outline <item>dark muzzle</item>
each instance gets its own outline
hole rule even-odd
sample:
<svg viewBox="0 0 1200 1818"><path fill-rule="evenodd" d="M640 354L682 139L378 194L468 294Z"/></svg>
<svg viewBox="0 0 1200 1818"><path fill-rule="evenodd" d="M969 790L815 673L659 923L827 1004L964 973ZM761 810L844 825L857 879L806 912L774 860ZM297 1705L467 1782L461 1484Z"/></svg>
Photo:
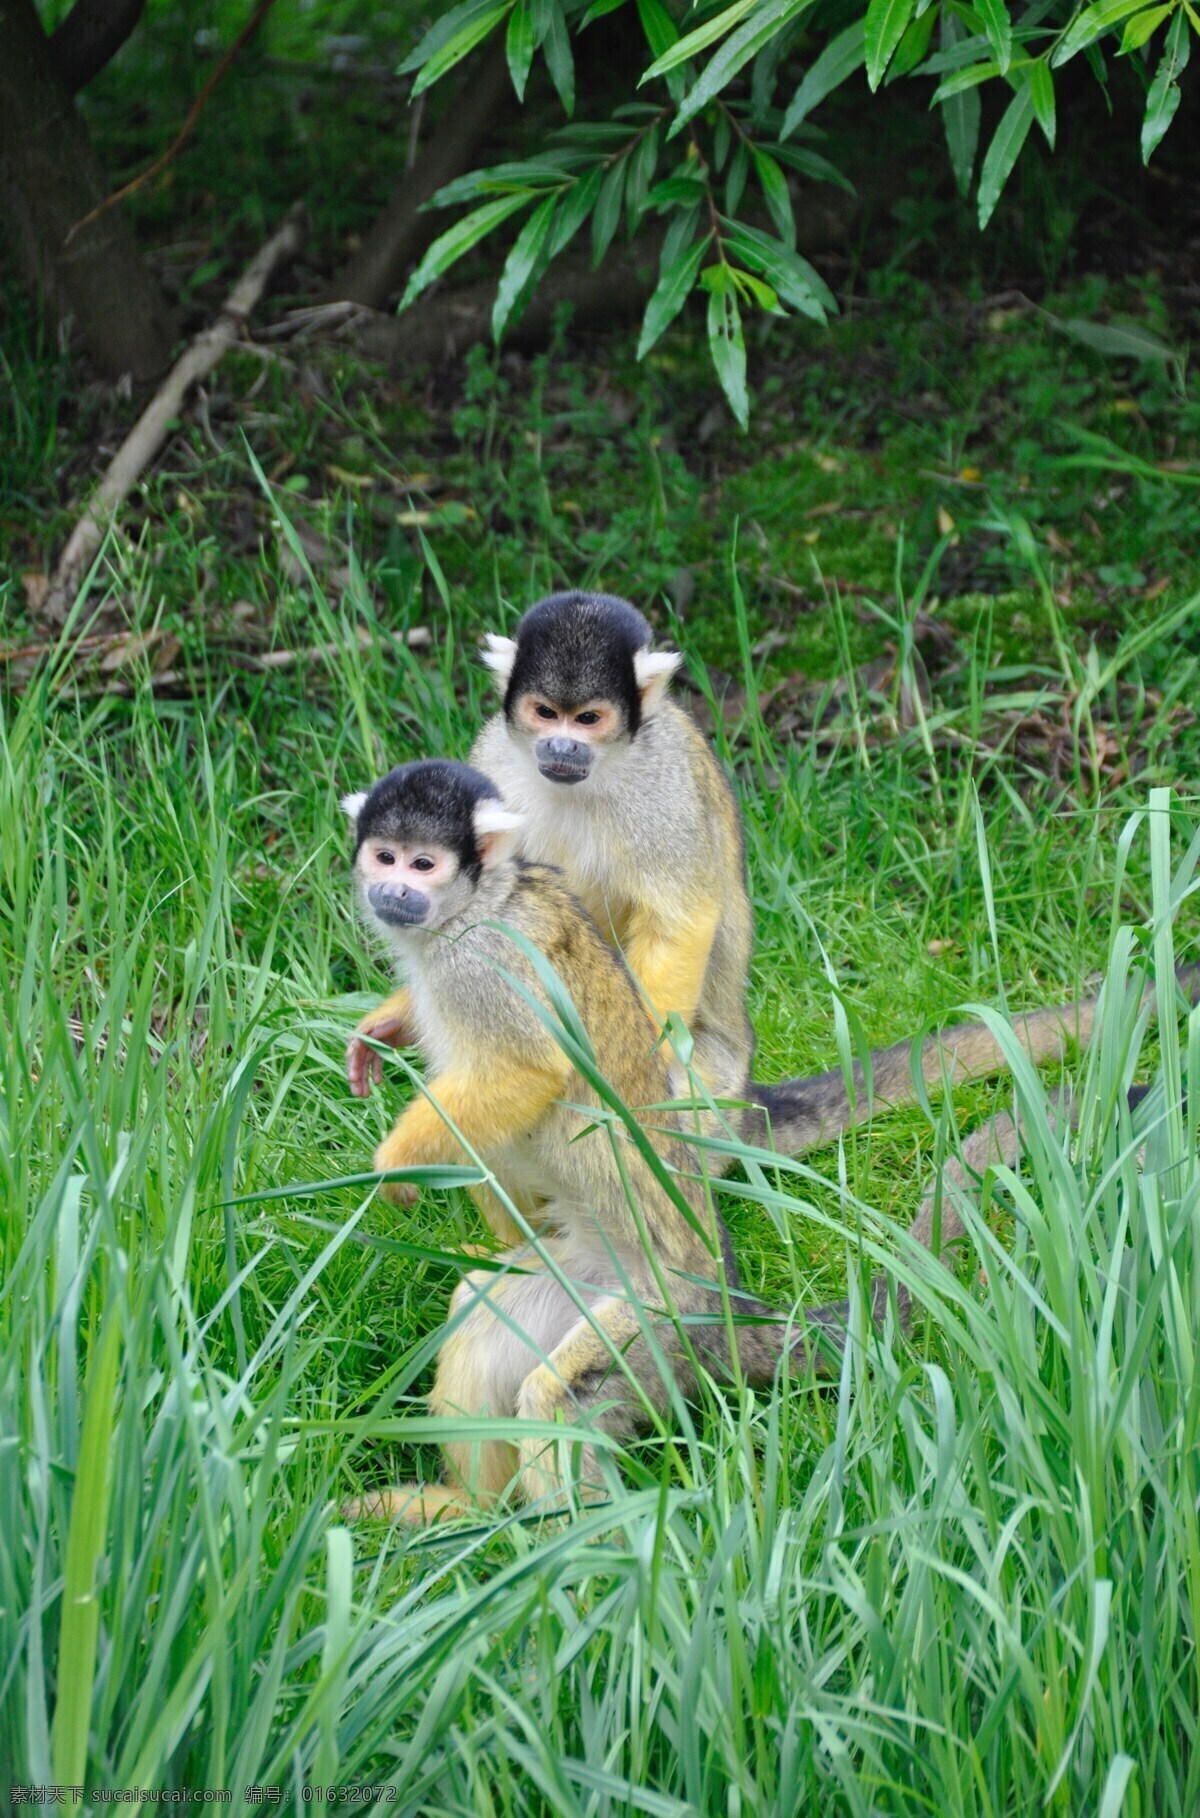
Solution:
<svg viewBox="0 0 1200 1818"><path fill-rule="evenodd" d="M540 774L550 780L573 784L586 778L591 767L592 755L588 745L582 741L559 736L540 739L536 746L536 756Z"/></svg>
<svg viewBox="0 0 1200 1818"><path fill-rule="evenodd" d="M398 927L418 925L424 922L430 906L428 895L403 885L373 884L367 889L367 900L372 910L381 921Z"/></svg>

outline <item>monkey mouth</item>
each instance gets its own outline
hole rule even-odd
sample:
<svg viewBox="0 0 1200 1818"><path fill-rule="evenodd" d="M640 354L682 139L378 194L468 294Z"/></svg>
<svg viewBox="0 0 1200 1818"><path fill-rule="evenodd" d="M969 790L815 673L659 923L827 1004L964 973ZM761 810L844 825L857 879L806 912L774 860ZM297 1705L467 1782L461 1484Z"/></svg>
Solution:
<svg viewBox="0 0 1200 1818"><path fill-rule="evenodd" d="M571 763L569 760L541 761L538 766L540 774L548 780L565 783L576 783L586 779L590 771L590 763Z"/></svg>
<svg viewBox="0 0 1200 1818"><path fill-rule="evenodd" d="M395 890L386 885L371 885L367 892L367 902L378 919L388 925L399 927L409 927L423 924L429 911L429 899L421 892L410 890Z"/></svg>

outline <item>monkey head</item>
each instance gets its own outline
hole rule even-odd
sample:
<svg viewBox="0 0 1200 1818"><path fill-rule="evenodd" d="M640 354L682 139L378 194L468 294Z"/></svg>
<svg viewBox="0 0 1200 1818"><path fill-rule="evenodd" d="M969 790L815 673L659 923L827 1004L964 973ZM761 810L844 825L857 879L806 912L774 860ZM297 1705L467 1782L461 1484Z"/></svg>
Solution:
<svg viewBox="0 0 1200 1818"><path fill-rule="evenodd" d="M676 652L651 652L652 627L632 605L614 596L575 591L553 594L531 607L517 626L515 640L489 634L483 657L504 690L504 713L511 738L530 749L540 775L555 784L583 784L595 767L627 748L642 725L656 710L681 659Z"/></svg>
<svg viewBox="0 0 1200 1818"><path fill-rule="evenodd" d="M462 763L436 759L413 762L394 769L367 792L345 796L342 803L355 831L354 872L366 913L391 937L413 929L435 930L468 909L485 870L494 869L512 850L521 820L502 807L497 789L486 777Z"/></svg>

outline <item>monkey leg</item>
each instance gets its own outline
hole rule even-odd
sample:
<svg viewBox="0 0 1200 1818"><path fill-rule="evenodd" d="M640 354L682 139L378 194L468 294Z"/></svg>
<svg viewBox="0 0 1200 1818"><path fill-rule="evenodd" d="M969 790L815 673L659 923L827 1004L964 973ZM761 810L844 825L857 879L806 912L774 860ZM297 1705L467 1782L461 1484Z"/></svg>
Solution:
<svg viewBox="0 0 1200 1818"><path fill-rule="evenodd" d="M647 1314L623 1300L607 1298L596 1304L589 1319L578 1319L546 1361L524 1379L517 1396L517 1412L523 1419L564 1423L563 1439L531 1438L520 1443L520 1482L524 1499L549 1511L565 1506L567 1480L575 1474L584 1499L604 1498L606 1490L595 1447L568 1429L578 1424L619 1437L628 1437L648 1424L646 1403L614 1352L621 1354L653 1410L664 1411L670 1391L643 1328ZM664 1323L660 1328L661 1347L681 1380L684 1367L672 1329ZM571 1454L578 1453L578 1470L572 1474Z"/></svg>
<svg viewBox="0 0 1200 1818"><path fill-rule="evenodd" d="M434 1385L429 1398L430 1413L438 1417L516 1417L520 1387L541 1358L549 1356L580 1318L577 1303L544 1268L535 1253L526 1249L510 1258L530 1272L510 1275L475 1270L461 1280L451 1299L450 1316L459 1322L448 1332L440 1350ZM406 1484L372 1493L347 1506L351 1514L393 1516L415 1525L474 1515L499 1500L517 1475L518 1450L510 1437L491 1439L474 1436L443 1442L447 1481L439 1485Z"/></svg>
<svg viewBox="0 0 1200 1818"><path fill-rule="evenodd" d="M468 1188L469 1192L484 1222L503 1247L516 1248L525 1242L526 1234L513 1219L509 1211L488 1183L482 1182ZM530 1191L523 1191L504 1181L505 1192L531 1227L537 1229L542 1221L545 1199ZM467 1251L475 1250L479 1254L491 1254L490 1250L481 1247L467 1246Z"/></svg>
<svg viewBox="0 0 1200 1818"><path fill-rule="evenodd" d="M343 1502L339 1513L344 1521L368 1519L399 1521L414 1527L432 1526L442 1519L466 1518L479 1513L478 1505L465 1498L461 1491L449 1485L412 1483L371 1491L361 1497Z"/></svg>
<svg viewBox="0 0 1200 1818"><path fill-rule="evenodd" d="M691 1030L694 1045L691 1064L692 1072L714 1099L742 1103L747 1097L746 1079L751 1059L749 1042L735 1047L723 1031L700 1024ZM739 1109L712 1112L698 1102L693 1109L687 1104L694 1096L694 1086L687 1069L672 1056L669 1069L671 1096L683 1103L678 1115L684 1137L693 1132L708 1138L725 1139L740 1134L746 1113ZM710 1177L725 1175L735 1165L736 1157L711 1150L696 1150L697 1166L702 1162Z"/></svg>

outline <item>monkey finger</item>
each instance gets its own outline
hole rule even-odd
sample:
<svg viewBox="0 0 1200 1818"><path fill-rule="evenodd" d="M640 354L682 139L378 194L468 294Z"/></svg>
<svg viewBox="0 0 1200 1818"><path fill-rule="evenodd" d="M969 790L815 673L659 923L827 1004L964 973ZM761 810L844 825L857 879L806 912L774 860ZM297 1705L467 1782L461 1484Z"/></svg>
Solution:
<svg viewBox="0 0 1200 1818"><path fill-rule="evenodd" d="M397 1049L411 1044L411 1034L407 1020L393 1015L383 1016L373 1011L357 1025L357 1035Z"/></svg>
<svg viewBox="0 0 1200 1818"><path fill-rule="evenodd" d="M417 1203L419 1196L419 1188L408 1182L391 1181L382 1183L379 1190L380 1196L386 1203L399 1207L411 1207Z"/></svg>
<svg viewBox="0 0 1200 1818"><path fill-rule="evenodd" d="M379 1059L356 1035L348 1043L346 1053L346 1070L348 1083L352 1095L362 1098L369 1095L370 1087L368 1074L371 1062Z"/></svg>

